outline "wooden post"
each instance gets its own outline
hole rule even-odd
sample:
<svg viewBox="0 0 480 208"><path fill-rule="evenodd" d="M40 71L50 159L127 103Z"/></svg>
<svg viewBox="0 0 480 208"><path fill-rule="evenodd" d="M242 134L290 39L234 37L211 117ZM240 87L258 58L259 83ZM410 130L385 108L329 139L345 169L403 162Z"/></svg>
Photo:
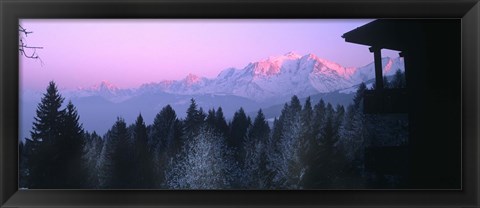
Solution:
<svg viewBox="0 0 480 208"><path fill-rule="evenodd" d="M373 46L369 48L370 52L373 52L374 54L375 75L375 77L376 83L375 81L376 88L374 88L378 91L382 91L384 87L383 84L382 66L381 53L381 49L382 48Z"/></svg>

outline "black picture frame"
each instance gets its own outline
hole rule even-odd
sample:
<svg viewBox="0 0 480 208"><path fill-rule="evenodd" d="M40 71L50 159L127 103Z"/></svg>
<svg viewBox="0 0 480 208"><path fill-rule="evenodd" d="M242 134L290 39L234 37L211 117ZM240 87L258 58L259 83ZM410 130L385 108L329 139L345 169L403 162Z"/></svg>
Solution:
<svg viewBox="0 0 480 208"><path fill-rule="evenodd" d="M312 207L351 206L366 207L377 206L386 207L409 206L422 207L426 206L459 207L475 207L480 205L479 168L479 141L478 136L479 102L479 71L480 3L476 0L397 0L393 1L375 0L298 1L290 0L178 0L145 0L141 1L127 0L96 1L90 0L0 0L1 25L0 54L0 186L0 207L146 207L185 206L189 207L240 206L265 207L269 206L292 207ZM462 22L462 166L462 190L349 190L329 191L325 190L293 191L212 191L118 190L18 190L18 156L18 79L18 22L19 18L461 18Z"/></svg>

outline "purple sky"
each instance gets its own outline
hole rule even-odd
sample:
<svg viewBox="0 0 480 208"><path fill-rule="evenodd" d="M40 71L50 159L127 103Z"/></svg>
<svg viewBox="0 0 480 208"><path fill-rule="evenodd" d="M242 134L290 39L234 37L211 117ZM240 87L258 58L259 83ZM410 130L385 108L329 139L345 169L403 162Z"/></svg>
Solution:
<svg viewBox="0 0 480 208"><path fill-rule="evenodd" d="M23 89L45 90L49 80L55 80L61 89L93 86L101 81L107 80L122 88L139 86L144 83L183 78L190 73L211 78L215 77L220 71L230 67L243 68L250 62L259 60L272 56L282 55L290 51L303 55L312 53L322 58L336 62L344 66L363 66L373 61L373 55L368 51L368 47L345 42L340 35L373 20L221 20L36 20L24 19L19 22L25 29L35 32L26 38L28 45L45 47L37 52L43 61L43 65L38 61L21 57L20 63L21 83ZM398 52L383 51L383 56L398 57Z"/></svg>

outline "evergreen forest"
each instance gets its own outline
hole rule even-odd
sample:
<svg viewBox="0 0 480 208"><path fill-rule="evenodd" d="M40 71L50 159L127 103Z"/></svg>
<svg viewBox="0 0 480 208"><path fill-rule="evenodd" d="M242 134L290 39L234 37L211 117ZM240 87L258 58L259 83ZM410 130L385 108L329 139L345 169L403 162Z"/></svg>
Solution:
<svg viewBox="0 0 480 208"><path fill-rule="evenodd" d="M369 170L365 165L365 149L376 146L400 146L408 143L408 119L399 116L369 115L363 113L363 92L368 89L364 83L359 85L352 104L345 106L334 106L321 100L317 103L312 103L309 97L302 104L296 95L285 103L280 116L270 124L260 108L252 119L241 107L230 120L226 120L221 107L214 109L202 109L192 98L184 118L179 118L171 106L167 105L160 110L151 124L146 124L140 112L134 123L128 123L119 116L106 134L102 135L83 129L75 104L64 100L55 83L51 81L38 105L30 137L19 141L19 187L27 189L243 189L354 189L377 188L399 188L406 179L402 174L384 174ZM385 87L405 88L404 75L398 72Z"/></svg>

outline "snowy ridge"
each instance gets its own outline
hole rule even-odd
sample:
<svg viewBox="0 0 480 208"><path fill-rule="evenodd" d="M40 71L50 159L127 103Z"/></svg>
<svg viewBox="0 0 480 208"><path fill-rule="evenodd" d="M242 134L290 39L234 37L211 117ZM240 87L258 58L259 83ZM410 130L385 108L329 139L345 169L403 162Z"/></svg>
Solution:
<svg viewBox="0 0 480 208"><path fill-rule="evenodd" d="M115 85L105 80L100 83L90 87L86 88L79 87L77 90L69 91L68 90L64 91L64 95L69 99L75 98L95 96L99 96L104 98L112 102L117 103L122 102L132 97L136 90L134 89L121 89Z"/></svg>
<svg viewBox="0 0 480 208"><path fill-rule="evenodd" d="M319 93L326 93L350 87L374 78L374 62L362 67L344 67L337 63L322 59L313 54L309 54L302 56L293 52L278 56L273 56L256 62L252 62L242 69L230 68L221 71L216 78L210 79L191 74L180 80L164 80L159 82L144 84L135 89L121 89L106 81L89 88L81 88L68 94L74 97L101 96L113 102L121 102L135 96L147 93L152 94L160 92L182 95L201 95L205 94L224 95L234 95L254 100L260 102L272 99L281 99L290 97L294 95L301 97ZM382 58L383 74L389 76L394 74L397 69L404 70L403 58Z"/></svg>

